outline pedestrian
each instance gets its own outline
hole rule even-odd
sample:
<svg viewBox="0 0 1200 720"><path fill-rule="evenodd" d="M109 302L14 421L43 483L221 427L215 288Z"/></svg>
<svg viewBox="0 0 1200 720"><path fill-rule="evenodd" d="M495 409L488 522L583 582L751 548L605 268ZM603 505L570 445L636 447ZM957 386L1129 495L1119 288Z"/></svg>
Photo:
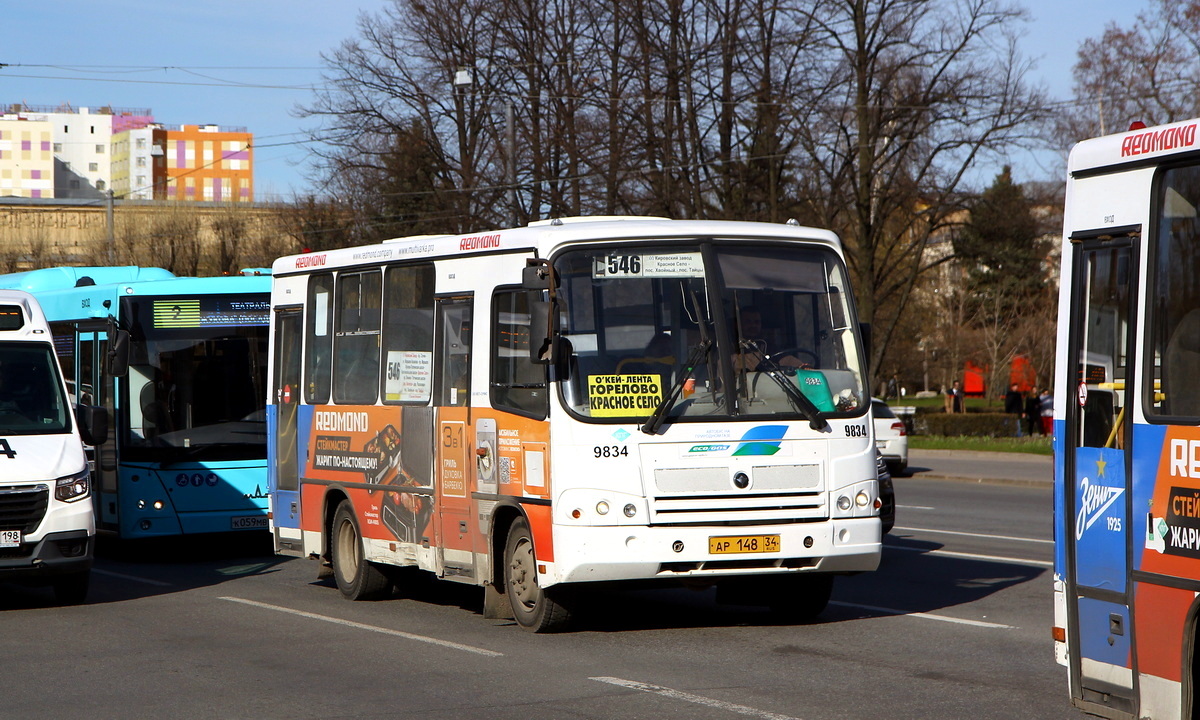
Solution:
<svg viewBox="0 0 1200 720"><path fill-rule="evenodd" d="M897 374L893 374L886 384L885 400L899 398L898 386L899 388Z"/></svg>
<svg viewBox="0 0 1200 720"><path fill-rule="evenodd" d="M1040 416L1043 434L1048 436L1052 434L1053 412L1053 397L1049 388L1044 388L1039 396L1039 400Z"/></svg>
<svg viewBox="0 0 1200 720"><path fill-rule="evenodd" d="M1012 383L1008 392L1006 393L1004 401L1005 413L1009 414L1020 415L1023 411L1024 399L1020 392L1018 383Z"/></svg>
<svg viewBox="0 0 1200 720"><path fill-rule="evenodd" d="M1030 436L1041 433L1041 419L1039 393L1038 388L1034 387L1026 398L1024 406L1024 412L1027 429L1027 434Z"/></svg>
<svg viewBox="0 0 1200 720"><path fill-rule="evenodd" d="M960 381L956 380L952 382L952 387L946 392L945 403L945 408L947 413L964 413L964 396Z"/></svg>

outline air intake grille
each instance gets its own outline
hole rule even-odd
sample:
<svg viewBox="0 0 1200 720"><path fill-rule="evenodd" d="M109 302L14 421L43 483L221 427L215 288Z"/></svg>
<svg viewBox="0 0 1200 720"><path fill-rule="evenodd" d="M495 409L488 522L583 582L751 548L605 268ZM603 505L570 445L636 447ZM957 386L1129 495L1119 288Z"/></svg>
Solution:
<svg viewBox="0 0 1200 720"><path fill-rule="evenodd" d="M824 492L740 493L728 493L651 498L651 523L657 525L696 524L774 524L782 522L811 521L826 520L828 516Z"/></svg>
<svg viewBox="0 0 1200 720"><path fill-rule="evenodd" d="M0 530L20 530L25 534L34 533L47 511L49 496L49 486L42 484L0 489Z"/></svg>

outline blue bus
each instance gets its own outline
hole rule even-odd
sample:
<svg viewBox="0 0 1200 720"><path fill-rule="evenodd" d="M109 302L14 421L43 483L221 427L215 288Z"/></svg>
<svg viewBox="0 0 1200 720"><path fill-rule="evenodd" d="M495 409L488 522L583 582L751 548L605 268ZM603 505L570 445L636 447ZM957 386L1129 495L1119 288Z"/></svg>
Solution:
<svg viewBox="0 0 1200 720"><path fill-rule="evenodd" d="M267 529L267 512L265 411L270 280L269 271L245 271L242 275L204 278L178 277L163 268L121 267L57 267L0 275L0 288L25 290L37 297L49 321L60 362L75 404L105 406L113 420L110 441L92 449L97 529L128 539Z"/></svg>

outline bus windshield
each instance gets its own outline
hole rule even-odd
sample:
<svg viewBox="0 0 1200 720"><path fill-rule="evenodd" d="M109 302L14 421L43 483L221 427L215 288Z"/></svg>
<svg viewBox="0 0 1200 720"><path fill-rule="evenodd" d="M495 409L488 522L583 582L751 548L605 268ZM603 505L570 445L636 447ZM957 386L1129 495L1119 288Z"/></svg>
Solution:
<svg viewBox="0 0 1200 720"><path fill-rule="evenodd" d="M567 252L555 259L561 311L560 328L570 354L563 398L571 410L582 417L629 422L647 418L678 385L678 399L667 412L673 420L763 416L798 418L849 416L865 412L860 346L844 267L835 252L819 246L714 240L706 243L590 248Z"/></svg>
<svg viewBox="0 0 1200 720"><path fill-rule="evenodd" d="M130 330L130 358L122 405L123 445L126 459L143 461L252 459L265 457L265 395L269 297L265 292L245 295L212 295L122 298L122 312Z"/></svg>
<svg viewBox="0 0 1200 720"><path fill-rule="evenodd" d="M58 378L58 371L50 344L22 342L0 342L0 436L65 433L70 429L68 405Z"/></svg>

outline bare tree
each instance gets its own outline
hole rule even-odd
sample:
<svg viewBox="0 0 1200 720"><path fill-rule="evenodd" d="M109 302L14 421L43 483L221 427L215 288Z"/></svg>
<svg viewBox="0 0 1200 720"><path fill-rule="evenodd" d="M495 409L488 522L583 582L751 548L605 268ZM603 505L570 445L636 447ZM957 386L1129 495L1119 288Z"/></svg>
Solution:
<svg viewBox="0 0 1200 720"><path fill-rule="evenodd" d="M803 58L810 85L810 121L797 124L802 169L812 175L807 189L827 188L807 198L815 218L841 232L847 243L850 268L855 278L861 319L875 324L872 369L874 375L921 273L928 269L924 252L931 239L955 222L964 175L982 158L1034 140L1044 104L1042 95L1025 81L1030 65L1015 52L1015 25L1024 17L1021 11L1001 0L818 0L805 14L817 30Z"/></svg>
<svg viewBox="0 0 1200 720"><path fill-rule="evenodd" d="M1061 147L1068 148L1076 142L1091 137L1123 131L1135 120L1151 125L1172 122L1200 115L1200 81L1195 72L1200 63L1200 1L1170 2L1166 0L1153 0L1150 9L1138 15L1137 21L1129 28L1110 23L1100 37L1087 39L1080 46L1074 69L1074 103L1060 114L1056 127L1056 138Z"/></svg>
<svg viewBox="0 0 1200 720"><path fill-rule="evenodd" d="M212 252L208 253L210 269L214 275L238 273L243 247L249 233L250 224L249 219L234 203L222 209L217 216L210 219L209 226L213 237Z"/></svg>

